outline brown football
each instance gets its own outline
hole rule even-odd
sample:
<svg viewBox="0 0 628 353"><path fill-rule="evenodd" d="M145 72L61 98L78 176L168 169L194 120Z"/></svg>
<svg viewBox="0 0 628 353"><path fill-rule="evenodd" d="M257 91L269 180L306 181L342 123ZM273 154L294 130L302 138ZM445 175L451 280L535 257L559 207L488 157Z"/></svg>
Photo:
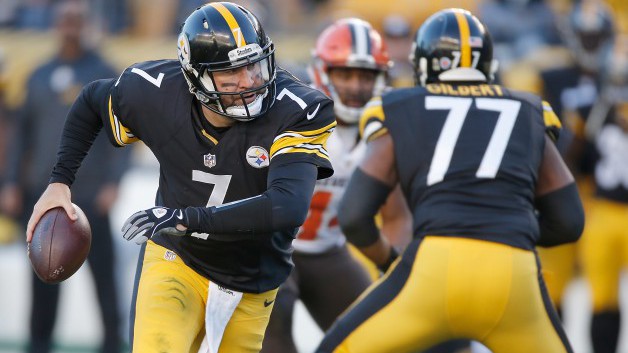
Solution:
<svg viewBox="0 0 628 353"><path fill-rule="evenodd" d="M47 211L42 217L34 230L32 240L27 247L28 256L35 273L43 282L53 284L66 280L76 272L84 262L88 255L91 243L91 229L85 214L78 206L74 205L78 217L77 221L71 221L63 208L59 207Z"/></svg>

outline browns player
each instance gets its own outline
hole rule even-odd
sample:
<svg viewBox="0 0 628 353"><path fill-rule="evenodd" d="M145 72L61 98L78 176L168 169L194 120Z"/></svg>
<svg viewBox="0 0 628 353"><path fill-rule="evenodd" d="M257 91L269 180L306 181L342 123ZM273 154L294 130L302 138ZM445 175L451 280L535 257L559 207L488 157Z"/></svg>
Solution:
<svg viewBox="0 0 628 353"><path fill-rule="evenodd" d="M382 280L345 313L327 333L317 352L415 352L451 338L466 338L479 341L496 353L573 352L547 295L534 249L537 244L548 246L577 241L583 228L583 212L574 180L549 136L560 123L551 108L538 97L491 84L494 69L491 39L483 24L469 12L461 9L448 9L436 13L423 24L415 36L413 59L418 87L394 90L371 100L360 121L368 141L366 154L349 183L340 207L339 222L349 241L357 239L365 250L384 253L389 251L371 218L398 181L413 213L415 238Z"/></svg>
<svg viewBox="0 0 628 353"><path fill-rule="evenodd" d="M259 352L278 288L291 271L291 244L297 229L305 219L316 179L330 176L333 171L325 145L336 124L330 99L294 78L291 74L275 66L274 45L254 15L245 8L228 2L212 2L197 9L185 20L178 38L178 60L158 60L139 63L127 68L118 79L96 81L84 88L68 117L51 183L36 205L27 229L27 241L31 239L33 228L46 210L60 205L72 216L69 187L81 160L88 151L94 136L102 126L114 145L122 146L141 140L152 150L160 164L160 179L154 208L137 212L123 226L124 238L143 244L137 272L132 309L131 342L133 352L197 352L202 345L205 352Z"/></svg>
<svg viewBox="0 0 628 353"><path fill-rule="evenodd" d="M366 149L364 142L359 140L358 121L364 105L375 95L381 94L385 87L386 74L390 64L385 42L380 35L368 22L355 18L345 18L337 21L324 29L317 39L313 54L313 63L308 69L315 87L321 90L334 100L334 111L339 125L326 143L334 169L334 176L317 182L307 218L293 243L294 250L293 259L295 267L289 278L280 288L267 331L262 352L276 353L297 351L292 335L292 320L295 301L300 299L323 332L328 329L336 318L370 285L372 280L366 267L352 256L337 222L338 205L350 176ZM410 216L401 194L396 192L383 210L383 232L395 239L402 239L410 235ZM382 263L381 269L385 271L386 264Z"/></svg>

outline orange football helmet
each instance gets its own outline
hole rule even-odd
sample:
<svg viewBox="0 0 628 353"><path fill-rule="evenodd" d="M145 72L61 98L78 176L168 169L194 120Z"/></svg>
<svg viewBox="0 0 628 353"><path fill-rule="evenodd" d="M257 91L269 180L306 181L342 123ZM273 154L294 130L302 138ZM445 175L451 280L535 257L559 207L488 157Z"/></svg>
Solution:
<svg viewBox="0 0 628 353"><path fill-rule="evenodd" d="M378 72L372 95L380 95L386 86L386 75L391 64L386 45L381 35L366 21L356 18L345 18L337 21L325 29L319 36L312 53L313 57L313 62L307 70L315 87L321 90L334 100L334 107L337 117L347 123L355 123L359 120L363 107L357 108L343 104L328 76L329 70L333 68L357 68L371 70Z"/></svg>

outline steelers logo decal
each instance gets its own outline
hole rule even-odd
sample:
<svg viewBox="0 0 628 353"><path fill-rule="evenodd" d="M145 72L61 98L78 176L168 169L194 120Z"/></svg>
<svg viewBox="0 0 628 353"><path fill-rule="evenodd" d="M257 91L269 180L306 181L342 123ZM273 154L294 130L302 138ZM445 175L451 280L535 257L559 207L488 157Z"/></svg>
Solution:
<svg viewBox="0 0 628 353"><path fill-rule="evenodd" d="M264 168L269 166L270 157L267 151L263 148L259 146L251 146L247 151L246 155L246 159L249 164L250 165L255 168Z"/></svg>
<svg viewBox="0 0 628 353"><path fill-rule="evenodd" d="M191 59L189 43L186 35L182 33L182 34L179 35L177 43L177 48L178 58L183 67L186 67L190 65L190 57Z"/></svg>

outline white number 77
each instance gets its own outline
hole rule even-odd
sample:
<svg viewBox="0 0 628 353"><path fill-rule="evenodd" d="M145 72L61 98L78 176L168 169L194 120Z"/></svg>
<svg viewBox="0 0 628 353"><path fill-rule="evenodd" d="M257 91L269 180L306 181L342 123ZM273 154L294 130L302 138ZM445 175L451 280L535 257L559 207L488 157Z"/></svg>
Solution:
<svg viewBox="0 0 628 353"><path fill-rule="evenodd" d="M429 186L442 181L449 167L455 146L471 105L475 99L469 98L427 96L425 100L425 106L427 110L449 110L446 120L436 144L427 178L427 185ZM521 103L515 100L486 98L476 98L475 102L477 109L500 112L495 128L476 174L477 178L495 178L504 154L520 109Z"/></svg>

